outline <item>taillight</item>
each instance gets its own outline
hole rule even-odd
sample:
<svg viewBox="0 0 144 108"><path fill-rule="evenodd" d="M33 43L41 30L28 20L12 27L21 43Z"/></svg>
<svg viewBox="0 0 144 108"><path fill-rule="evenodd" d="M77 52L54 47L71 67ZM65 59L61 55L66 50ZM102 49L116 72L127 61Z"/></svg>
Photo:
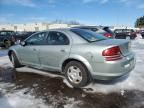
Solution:
<svg viewBox="0 0 144 108"><path fill-rule="evenodd" d="M108 61L113 61L117 60L122 59L122 57L120 49L118 46L114 46L116 47L112 47L107 49L102 52L102 56L104 56L107 62Z"/></svg>
<svg viewBox="0 0 144 108"><path fill-rule="evenodd" d="M112 37L112 34L108 33L107 33L104 34L105 37L110 37L108 38Z"/></svg>

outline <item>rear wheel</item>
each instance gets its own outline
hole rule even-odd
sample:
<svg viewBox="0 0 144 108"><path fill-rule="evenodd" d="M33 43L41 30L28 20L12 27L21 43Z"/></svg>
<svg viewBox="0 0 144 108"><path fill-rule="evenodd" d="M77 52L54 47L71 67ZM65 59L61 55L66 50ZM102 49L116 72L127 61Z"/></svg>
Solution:
<svg viewBox="0 0 144 108"><path fill-rule="evenodd" d="M66 66L64 70L66 79L67 79L69 83L73 86L77 88L80 87L86 86L88 83L90 78L88 72L86 68L82 63L76 61L72 61L70 62L66 65Z"/></svg>
<svg viewBox="0 0 144 108"><path fill-rule="evenodd" d="M12 64L13 64L14 68L22 67L22 66L18 60L18 58L17 58L15 53L13 51L10 56Z"/></svg>

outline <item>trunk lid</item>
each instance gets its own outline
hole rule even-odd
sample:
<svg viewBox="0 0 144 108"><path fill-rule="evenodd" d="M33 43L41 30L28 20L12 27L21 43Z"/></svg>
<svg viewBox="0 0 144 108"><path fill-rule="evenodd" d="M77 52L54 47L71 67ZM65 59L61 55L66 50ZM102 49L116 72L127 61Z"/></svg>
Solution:
<svg viewBox="0 0 144 108"><path fill-rule="evenodd" d="M106 39L108 40L104 40L95 42L93 43L99 46L104 46L108 48L111 47L115 46L119 46L120 49L123 56L126 56L130 54L131 53L130 48L130 41L123 39Z"/></svg>

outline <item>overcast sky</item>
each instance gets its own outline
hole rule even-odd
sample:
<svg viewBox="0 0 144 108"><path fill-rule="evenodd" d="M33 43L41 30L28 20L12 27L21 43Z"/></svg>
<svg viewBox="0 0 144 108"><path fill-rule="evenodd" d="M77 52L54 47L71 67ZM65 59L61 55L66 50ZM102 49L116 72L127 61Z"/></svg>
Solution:
<svg viewBox="0 0 144 108"><path fill-rule="evenodd" d="M144 0L0 0L0 23L16 23L37 22L41 22L41 21L45 22L49 22L53 21L57 19L67 21L74 20L78 21L83 24L98 25L124 25L133 26L135 21L137 17L144 15Z"/></svg>

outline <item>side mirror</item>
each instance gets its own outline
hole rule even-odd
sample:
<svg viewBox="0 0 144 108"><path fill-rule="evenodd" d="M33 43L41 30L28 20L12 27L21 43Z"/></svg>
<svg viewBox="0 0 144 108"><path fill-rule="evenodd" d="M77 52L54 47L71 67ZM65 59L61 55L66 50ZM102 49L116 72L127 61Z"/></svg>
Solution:
<svg viewBox="0 0 144 108"><path fill-rule="evenodd" d="M21 42L21 40L18 40L14 43L16 44L20 44Z"/></svg>
<svg viewBox="0 0 144 108"><path fill-rule="evenodd" d="M25 43L24 41L20 43L23 47L24 46L26 45L26 41Z"/></svg>

